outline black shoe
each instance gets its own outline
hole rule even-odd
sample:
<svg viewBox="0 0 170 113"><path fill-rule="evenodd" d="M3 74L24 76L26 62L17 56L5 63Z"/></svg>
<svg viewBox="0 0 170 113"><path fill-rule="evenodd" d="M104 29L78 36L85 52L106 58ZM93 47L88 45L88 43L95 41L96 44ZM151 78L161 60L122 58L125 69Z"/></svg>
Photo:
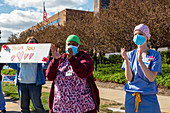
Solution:
<svg viewBox="0 0 170 113"><path fill-rule="evenodd" d="M6 110L4 109L3 108L2 113L6 113Z"/></svg>

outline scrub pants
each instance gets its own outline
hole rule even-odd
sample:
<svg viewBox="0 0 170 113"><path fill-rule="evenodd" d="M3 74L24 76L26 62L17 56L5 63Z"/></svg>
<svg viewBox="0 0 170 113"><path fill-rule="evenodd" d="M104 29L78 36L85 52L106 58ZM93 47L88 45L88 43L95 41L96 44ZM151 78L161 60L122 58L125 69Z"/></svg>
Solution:
<svg viewBox="0 0 170 113"><path fill-rule="evenodd" d="M139 101L138 112L136 112L135 105L135 100L136 96L132 96L133 93L131 92L126 92L125 103L125 113L161 113L159 105L156 94L152 95L141 95L140 93L141 101L140 103Z"/></svg>

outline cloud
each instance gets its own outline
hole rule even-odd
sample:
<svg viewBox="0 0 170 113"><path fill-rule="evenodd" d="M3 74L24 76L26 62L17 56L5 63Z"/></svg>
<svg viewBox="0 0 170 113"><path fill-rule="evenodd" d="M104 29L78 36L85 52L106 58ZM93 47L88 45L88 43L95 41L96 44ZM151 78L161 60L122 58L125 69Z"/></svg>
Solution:
<svg viewBox="0 0 170 113"><path fill-rule="evenodd" d="M77 9L79 10L83 10L83 8L81 7L79 8Z"/></svg>
<svg viewBox="0 0 170 113"><path fill-rule="evenodd" d="M41 21L42 17L42 13L38 12L29 11L15 10L10 13L8 14L0 14L1 21L0 22L0 26L1 24L0 29L2 30L2 37L6 37L7 39L7 33L6 33L8 30L8 37L10 32L11 34L12 32L15 33L23 31L31 27L31 26L36 24ZM3 34L4 31L5 34Z"/></svg>

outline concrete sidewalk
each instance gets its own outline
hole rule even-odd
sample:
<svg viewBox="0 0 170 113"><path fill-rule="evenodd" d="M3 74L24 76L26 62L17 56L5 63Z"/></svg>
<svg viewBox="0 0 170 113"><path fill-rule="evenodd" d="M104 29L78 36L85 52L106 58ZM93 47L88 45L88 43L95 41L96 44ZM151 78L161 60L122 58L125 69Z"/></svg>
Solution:
<svg viewBox="0 0 170 113"><path fill-rule="evenodd" d="M5 108L6 106L6 110L7 112L5 113L20 113L20 106L19 108L20 104L19 106L19 101L13 101L10 97L6 96L5 97L6 104Z"/></svg>

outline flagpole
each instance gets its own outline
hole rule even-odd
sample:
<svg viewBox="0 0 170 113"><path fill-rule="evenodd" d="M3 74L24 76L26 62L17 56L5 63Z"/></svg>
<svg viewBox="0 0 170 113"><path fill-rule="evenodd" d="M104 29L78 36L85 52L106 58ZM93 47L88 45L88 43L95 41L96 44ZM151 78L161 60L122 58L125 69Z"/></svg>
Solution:
<svg viewBox="0 0 170 113"><path fill-rule="evenodd" d="M45 2L43 2L43 28L44 26L44 14Z"/></svg>

